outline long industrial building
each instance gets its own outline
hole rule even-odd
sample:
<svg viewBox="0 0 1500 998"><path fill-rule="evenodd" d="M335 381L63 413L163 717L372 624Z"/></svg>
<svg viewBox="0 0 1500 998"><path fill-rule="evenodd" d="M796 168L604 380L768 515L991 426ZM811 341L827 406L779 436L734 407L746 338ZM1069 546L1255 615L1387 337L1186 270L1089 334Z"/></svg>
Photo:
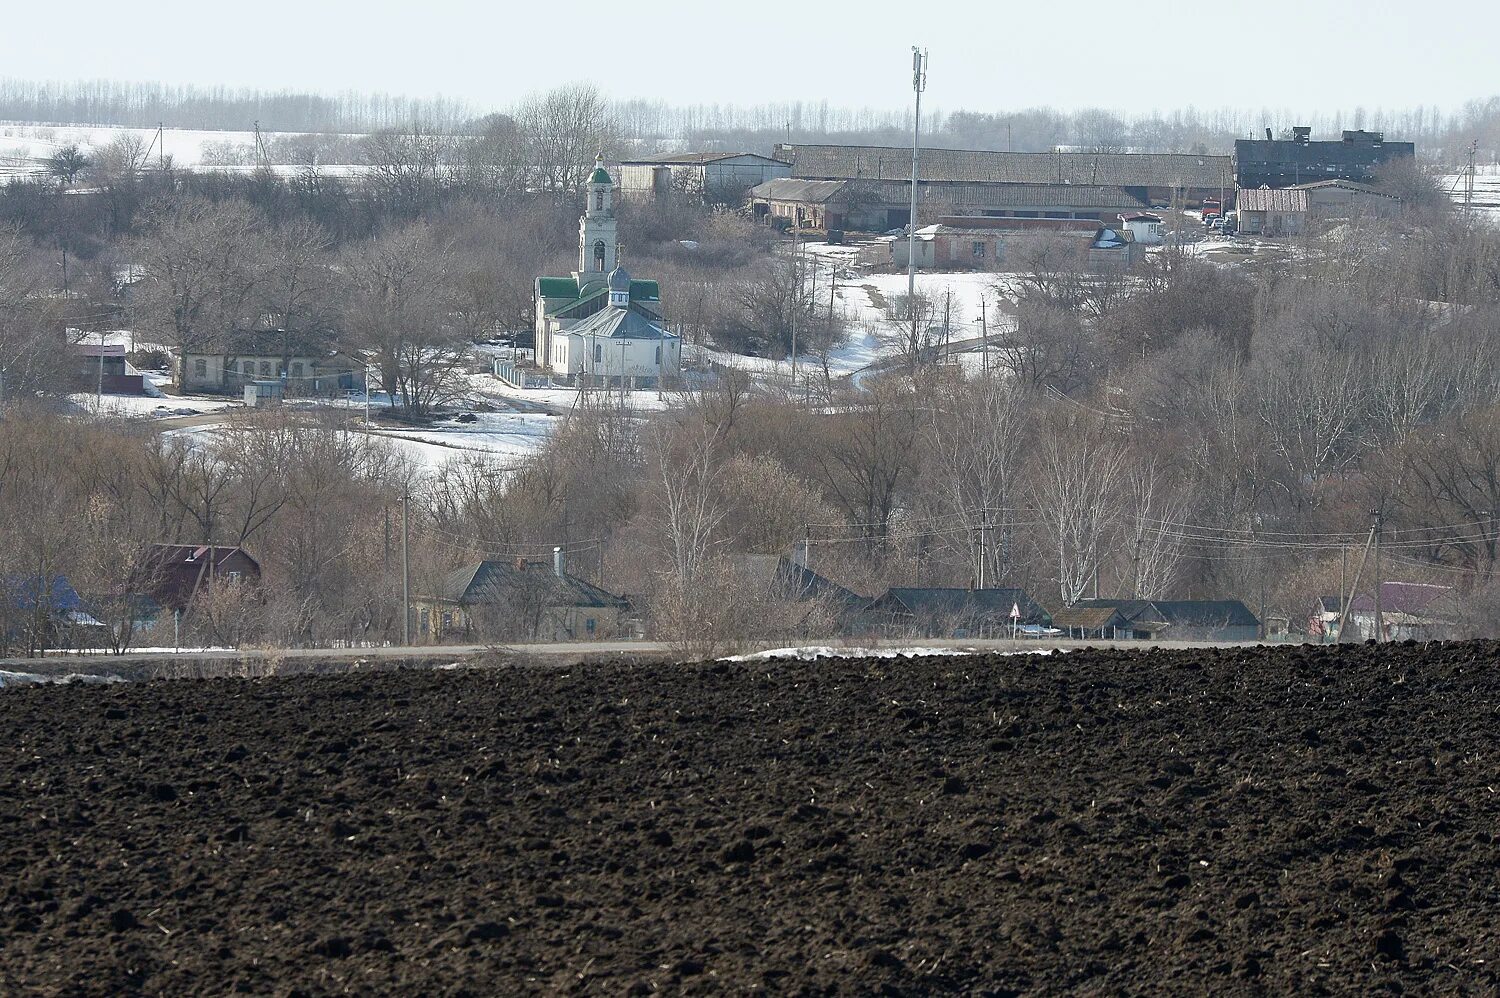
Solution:
<svg viewBox="0 0 1500 998"><path fill-rule="evenodd" d="M1047 217L1100 218L1151 205L1200 204L1205 197L1218 199L1234 190L1232 157L1190 154L1057 152L1027 153L942 149L922 150L918 189L919 215L924 204L944 208L943 214L961 213L999 217ZM854 200L849 213L884 229L904 226L909 219L911 148L817 144L779 144L775 158L791 163L791 180L849 182L845 194ZM779 191L764 187L756 192L767 207Z"/></svg>

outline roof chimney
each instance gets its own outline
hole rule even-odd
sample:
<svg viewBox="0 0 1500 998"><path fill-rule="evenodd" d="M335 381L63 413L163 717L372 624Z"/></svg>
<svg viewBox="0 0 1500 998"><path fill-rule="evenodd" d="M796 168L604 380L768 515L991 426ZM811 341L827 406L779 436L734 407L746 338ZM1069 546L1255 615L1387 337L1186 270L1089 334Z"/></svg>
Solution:
<svg viewBox="0 0 1500 998"><path fill-rule="evenodd" d="M1266 141L1273 141L1273 132L1271 127L1267 126L1265 130Z"/></svg>
<svg viewBox="0 0 1500 998"><path fill-rule="evenodd" d="M564 565L564 555L562 546L554 546L553 551L553 562L554 572L557 577L561 578L565 576Z"/></svg>

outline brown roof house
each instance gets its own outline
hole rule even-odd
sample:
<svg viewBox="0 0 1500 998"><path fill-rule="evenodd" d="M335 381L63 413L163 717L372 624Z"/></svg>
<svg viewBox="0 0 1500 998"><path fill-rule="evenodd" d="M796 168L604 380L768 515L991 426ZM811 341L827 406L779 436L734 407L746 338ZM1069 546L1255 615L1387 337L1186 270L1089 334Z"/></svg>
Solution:
<svg viewBox="0 0 1500 998"><path fill-rule="evenodd" d="M447 574L435 593L414 597L417 631L425 639L564 641L610 639L620 635L628 601L564 571L562 551L554 548L553 563L522 558L511 561L489 560L470 563Z"/></svg>
<svg viewBox="0 0 1500 998"><path fill-rule="evenodd" d="M217 581L242 581L257 586L261 578L260 564L241 547L225 545L157 544L151 546L146 555L148 561L149 597L164 610L185 611Z"/></svg>

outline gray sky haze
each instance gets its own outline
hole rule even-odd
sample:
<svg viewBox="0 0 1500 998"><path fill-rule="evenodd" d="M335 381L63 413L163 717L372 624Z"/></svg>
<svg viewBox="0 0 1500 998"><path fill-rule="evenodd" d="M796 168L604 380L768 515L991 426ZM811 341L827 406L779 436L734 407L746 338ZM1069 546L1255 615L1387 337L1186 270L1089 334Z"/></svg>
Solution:
<svg viewBox="0 0 1500 998"><path fill-rule="evenodd" d="M1499 91L1492 40L1500 33L1500 5L1470 3L1441 16L1432 4L1338 0L1262 0L1251 8L1213 7L1175 0L1039 2L929 2L917 5L914 25L910 3L767 0L747 6L635 0L628 3L404 2L325 3L318 0L261 0L249 5L163 0L127 5L115 0L74 0L66 8L29 2L7 11L0 35L0 75L34 79L102 78L329 92L352 90L463 98L482 108L507 107L527 92L587 79L616 99L639 97L679 104L802 101L897 109L909 103L909 48L915 42L931 49L929 104L947 111L1099 106L1130 113L1193 107L1305 111L1437 104L1447 111ZM1251 58L1233 40L1237 25L1259 25Z"/></svg>

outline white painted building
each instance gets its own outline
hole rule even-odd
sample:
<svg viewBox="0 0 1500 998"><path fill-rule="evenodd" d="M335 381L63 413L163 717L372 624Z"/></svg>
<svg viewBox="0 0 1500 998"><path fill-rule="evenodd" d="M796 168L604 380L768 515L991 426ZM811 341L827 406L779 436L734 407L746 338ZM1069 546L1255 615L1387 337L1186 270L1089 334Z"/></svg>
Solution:
<svg viewBox="0 0 1500 998"><path fill-rule="evenodd" d="M681 372L681 338L665 329L657 281L635 280L618 264L617 222L614 213L614 184L600 157L586 187L586 203L579 230L579 269L569 277L538 277L536 283L535 351L538 365L567 382L583 385L622 385L626 387L650 387Z"/></svg>
<svg viewBox="0 0 1500 998"><path fill-rule="evenodd" d="M771 179L791 176L791 163L752 153L684 153L624 162L619 165L621 193L628 197L658 197L673 193L716 201L740 202L750 189Z"/></svg>
<svg viewBox="0 0 1500 998"><path fill-rule="evenodd" d="M1160 245L1164 242L1165 226L1163 218L1159 215L1147 212L1124 213L1120 217L1125 229L1129 231L1135 242L1141 245Z"/></svg>

